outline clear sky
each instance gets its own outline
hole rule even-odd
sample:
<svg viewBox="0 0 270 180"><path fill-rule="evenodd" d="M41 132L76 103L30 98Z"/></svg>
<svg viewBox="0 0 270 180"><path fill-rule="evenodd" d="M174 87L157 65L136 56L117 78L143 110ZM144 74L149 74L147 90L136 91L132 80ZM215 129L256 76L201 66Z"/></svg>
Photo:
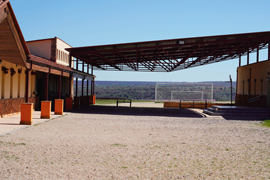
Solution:
<svg viewBox="0 0 270 180"><path fill-rule="evenodd" d="M269 10L270 4L269 0L196 0L76 0L10 0L12 6L26 41L39 39L50 38L57 36L69 44L74 47L123 43L181 38L207 36L266 31L270 31L270 15ZM136 72L94 71L97 80L126 81L169 81L180 82L184 81L188 82L209 81L228 81L231 73L233 80L236 80L236 69L238 65L238 59L168 73L148 72ZM261 55L260 57L263 61L267 56Z"/></svg>

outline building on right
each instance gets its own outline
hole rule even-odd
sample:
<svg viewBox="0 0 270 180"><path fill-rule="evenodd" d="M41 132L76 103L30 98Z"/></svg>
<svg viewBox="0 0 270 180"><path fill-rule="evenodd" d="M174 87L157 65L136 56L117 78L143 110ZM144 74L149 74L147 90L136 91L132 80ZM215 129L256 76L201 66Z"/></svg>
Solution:
<svg viewBox="0 0 270 180"><path fill-rule="evenodd" d="M269 108L270 106L270 73L269 44L268 47L268 59L264 61L259 62L259 51L257 51L257 59L255 63L251 64L249 64L249 56L246 58L248 58L247 65L243 66L241 66L241 57L240 59L239 66L237 69L237 89L235 103L236 106L243 106L260 107Z"/></svg>

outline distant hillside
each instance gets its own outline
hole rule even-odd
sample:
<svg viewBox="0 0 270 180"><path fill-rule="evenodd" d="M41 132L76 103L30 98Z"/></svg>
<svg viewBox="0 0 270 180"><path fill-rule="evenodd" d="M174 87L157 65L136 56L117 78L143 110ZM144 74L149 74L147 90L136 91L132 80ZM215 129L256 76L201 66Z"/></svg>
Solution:
<svg viewBox="0 0 270 180"><path fill-rule="evenodd" d="M154 100L155 98L155 88L156 82L133 81L95 81L95 93L98 99L99 98L127 98L135 100ZM230 101L230 84L229 82L219 81L208 81L206 82L197 82L200 83L213 83L213 95L215 100L218 101ZM236 82L232 82L233 88L233 99L235 98L236 90ZM79 96L81 92L81 81L79 81L79 88L78 86L79 92ZM194 83L192 82L181 82L184 83ZM85 89L85 94L86 92L86 87ZM166 82L161 82L164 83Z"/></svg>
<svg viewBox="0 0 270 180"><path fill-rule="evenodd" d="M101 85L122 85L126 86L128 85L132 86L147 85L155 85L157 83L174 83L172 82L153 82L137 81L95 81L96 85L96 86ZM222 86L226 87L231 85L230 84L227 80L226 82L222 81L207 81L203 82L196 82L199 83L213 83L214 86ZM236 83L234 80L232 84L234 88L235 86L236 88ZM179 82L182 83L195 83L193 82ZM180 83L178 82L177 82L175 83Z"/></svg>

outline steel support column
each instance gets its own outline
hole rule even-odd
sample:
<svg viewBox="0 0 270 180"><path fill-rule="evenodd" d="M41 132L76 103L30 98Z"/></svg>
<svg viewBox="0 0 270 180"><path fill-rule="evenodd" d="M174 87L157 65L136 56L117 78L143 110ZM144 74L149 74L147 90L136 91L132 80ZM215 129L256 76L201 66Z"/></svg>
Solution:
<svg viewBox="0 0 270 180"><path fill-rule="evenodd" d="M91 80L91 96L93 96L93 80Z"/></svg>
<svg viewBox="0 0 270 180"><path fill-rule="evenodd" d="M95 95L95 80L93 79L92 83L93 81L93 95Z"/></svg>
<svg viewBox="0 0 270 180"><path fill-rule="evenodd" d="M259 45L257 48L257 62L259 62Z"/></svg>
<svg viewBox="0 0 270 180"><path fill-rule="evenodd" d="M249 65L249 42L248 44L247 57L247 65Z"/></svg>
<svg viewBox="0 0 270 180"><path fill-rule="evenodd" d="M93 64L91 67L91 75L93 75Z"/></svg>
<svg viewBox="0 0 270 180"><path fill-rule="evenodd" d="M78 97L78 78L76 78L76 88L75 86L76 92L76 97ZM78 66L79 62L78 58L76 58L76 69L78 72Z"/></svg>
<svg viewBox="0 0 270 180"><path fill-rule="evenodd" d="M69 66L71 69L72 61L72 57L70 53L69 55Z"/></svg>
<svg viewBox="0 0 270 180"><path fill-rule="evenodd" d="M91 80L91 96L95 95L94 94L94 87L93 89L94 83L93 82L94 80L95 79ZM93 75L93 64L91 67L91 75Z"/></svg>
<svg viewBox="0 0 270 180"><path fill-rule="evenodd" d="M87 78L87 85L86 92L87 90L86 95L87 96L89 96L89 80ZM89 64L87 64L87 74L89 74Z"/></svg>
<svg viewBox="0 0 270 180"><path fill-rule="evenodd" d="M78 97L78 78L76 78L75 91L76 89L75 96L76 97Z"/></svg>
<svg viewBox="0 0 270 180"><path fill-rule="evenodd" d="M268 43L268 60L270 60L270 43Z"/></svg>
<svg viewBox="0 0 270 180"><path fill-rule="evenodd" d="M241 53L239 56L239 67L241 67Z"/></svg>
<svg viewBox="0 0 270 180"><path fill-rule="evenodd" d="M82 92L81 96L84 96L84 91L83 93L84 89L84 79L82 79L82 87L81 94Z"/></svg>

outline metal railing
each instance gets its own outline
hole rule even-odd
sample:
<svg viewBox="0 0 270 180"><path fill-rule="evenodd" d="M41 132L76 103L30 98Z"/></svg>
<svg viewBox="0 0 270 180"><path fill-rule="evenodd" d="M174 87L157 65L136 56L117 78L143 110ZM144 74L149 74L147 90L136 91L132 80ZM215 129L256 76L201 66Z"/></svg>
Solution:
<svg viewBox="0 0 270 180"><path fill-rule="evenodd" d="M255 102L260 100L262 96L260 95L258 96L254 96L256 97L250 98L248 100L248 104L251 103Z"/></svg>

